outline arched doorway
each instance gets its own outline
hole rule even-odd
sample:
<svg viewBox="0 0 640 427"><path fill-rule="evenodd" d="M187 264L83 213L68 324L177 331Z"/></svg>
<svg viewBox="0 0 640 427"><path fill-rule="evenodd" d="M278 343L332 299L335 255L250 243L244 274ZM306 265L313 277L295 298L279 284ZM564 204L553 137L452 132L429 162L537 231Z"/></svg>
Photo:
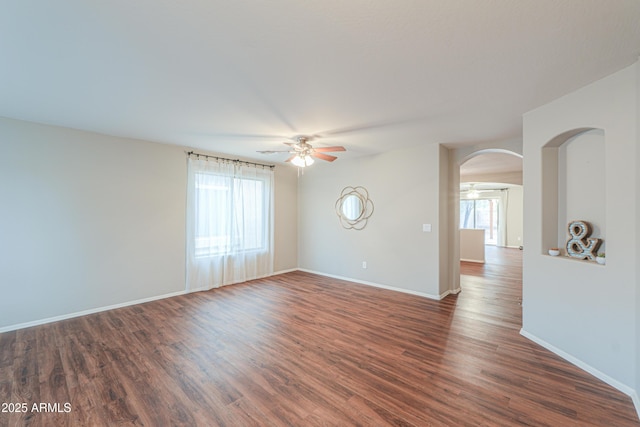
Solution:
<svg viewBox="0 0 640 427"><path fill-rule="evenodd" d="M460 217L459 225L461 236L461 259L469 258L464 254L473 255L475 251L466 251L471 248L464 243L473 243L466 238L470 236L477 240L476 236L480 236L480 242L484 246L519 248L523 247L523 223L522 155L504 150L489 149L475 152L463 159L460 165L460 203L459 207ZM470 258L479 262L485 261L483 257ZM477 253L484 252L478 248Z"/></svg>
<svg viewBox="0 0 640 427"><path fill-rule="evenodd" d="M509 150L499 149L475 150L459 160L459 191L456 217L453 222L458 226L459 236L457 240L459 255L457 262L459 266L459 286L464 292L458 302L458 306L487 321L504 323L519 328L521 324L522 278L523 214L522 155Z"/></svg>
<svg viewBox="0 0 640 427"><path fill-rule="evenodd" d="M467 180L500 182L505 181L509 183L522 184L522 167L519 171L501 170L502 163L499 155L508 156L522 160L522 140L514 140L478 146L472 146L449 148L448 157L448 184L442 187L442 191L446 191L448 240L447 251L448 268L446 272L449 285L443 292L455 294L461 290L460 285L460 203L461 164L474 165L472 159L476 158L482 160L483 166L475 165L473 170L464 172L463 179ZM524 246L523 241L517 246Z"/></svg>

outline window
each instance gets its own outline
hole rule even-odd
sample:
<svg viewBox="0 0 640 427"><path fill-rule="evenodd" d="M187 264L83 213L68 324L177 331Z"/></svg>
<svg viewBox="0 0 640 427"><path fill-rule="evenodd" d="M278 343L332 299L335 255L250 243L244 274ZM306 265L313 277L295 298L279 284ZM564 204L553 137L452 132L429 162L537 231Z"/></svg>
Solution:
<svg viewBox="0 0 640 427"><path fill-rule="evenodd" d="M485 229L485 244L497 244L498 226L498 199L460 199L460 228Z"/></svg>
<svg viewBox="0 0 640 427"><path fill-rule="evenodd" d="M265 211L267 207L265 200L265 181L260 179L240 178L209 173L195 173L195 216L195 257L226 255L233 253L268 250L266 223L265 218L269 215Z"/></svg>
<svg viewBox="0 0 640 427"><path fill-rule="evenodd" d="M263 277L273 274L274 184L274 171L271 167L216 158L212 160L195 155L188 158L188 166L186 212L186 289L190 291L209 289Z"/></svg>

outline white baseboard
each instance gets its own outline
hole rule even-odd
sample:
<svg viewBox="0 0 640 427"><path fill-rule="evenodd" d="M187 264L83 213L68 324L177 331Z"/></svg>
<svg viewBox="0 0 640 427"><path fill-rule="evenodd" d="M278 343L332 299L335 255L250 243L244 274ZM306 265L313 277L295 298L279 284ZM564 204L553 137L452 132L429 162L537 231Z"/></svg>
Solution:
<svg viewBox="0 0 640 427"><path fill-rule="evenodd" d="M446 296L451 293L456 293L460 291L447 291L441 295L436 295L405 289L362 280L341 276L305 269L301 268L297 270L309 273L333 278L352 282L385 289L409 294L427 298L435 300L440 300Z"/></svg>
<svg viewBox="0 0 640 427"><path fill-rule="evenodd" d="M120 308L153 301L172 297L186 294L186 291L179 291L171 293L140 299L92 309L46 318L28 322L11 325L0 328L0 333L36 326L59 321L73 318L87 315Z"/></svg>
<svg viewBox="0 0 640 427"><path fill-rule="evenodd" d="M167 294L140 299L92 309L51 317L28 322L11 325L3 327L0 327L0 333L31 327L68 319L120 308L172 297L190 293L211 290L208 288L197 288L199 289L194 289L179 291ZM268 277L274 275L282 274L299 270L296 268L276 272L261 277Z"/></svg>
<svg viewBox="0 0 640 427"><path fill-rule="evenodd" d="M630 387L594 368L586 363L532 334L522 328L519 333L526 338L545 348L592 375L629 396L633 402L640 419L640 400L637 391Z"/></svg>
<svg viewBox="0 0 640 427"><path fill-rule="evenodd" d="M629 397L631 397L636 409L639 418L640 420L640 399L637 391L634 391L632 395Z"/></svg>
<svg viewBox="0 0 640 427"><path fill-rule="evenodd" d="M481 263L484 264L485 262L485 260L466 259L462 259L461 257L460 261L469 262L477 263Z"/></svg>
<svg viewBox="0 0 640 427"><path fill-rule="evenodd" d="M272 275L278 275L292 272L299 271L299 269L297 268L290 268L292 269L281 270L273 273Z"/></svg>

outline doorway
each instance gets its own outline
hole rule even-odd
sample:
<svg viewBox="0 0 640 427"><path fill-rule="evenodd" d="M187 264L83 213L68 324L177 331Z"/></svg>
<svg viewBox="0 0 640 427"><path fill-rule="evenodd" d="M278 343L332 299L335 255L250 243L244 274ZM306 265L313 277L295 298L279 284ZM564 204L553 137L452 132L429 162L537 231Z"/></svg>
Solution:
<svg viewBox="0 0 640 427"><path fill-rule="evenodd" d="M460 203L460 229L480 229L484 230L484 245L497 245L498 241L498 229L503 220L499 214L500 199L496 198L480 198L476 197L470 198L463 198L461 194Z"/></svg>
<svg viewBox="0 0 640 427"><path fill-rule="evenodd" d="M521 292L522 270L521 263L523 244L523 209L522 156L514 151L498 149L487 149L473 152L459 161L459 196L454 221L458 229L456 242L458 246L456 263L459 263L459 288L471 287L470 283L474 283L470 276L481 274L497 274L517 277L518 290L509 294L521 302ZM470 260L461 256L469 253L466 246L470 244L481 246L481 255ZM484 238L470 241L466 236L478 233L466 233L470 231L484 231ZM472 250L471 253L480 253Z"/></svg>

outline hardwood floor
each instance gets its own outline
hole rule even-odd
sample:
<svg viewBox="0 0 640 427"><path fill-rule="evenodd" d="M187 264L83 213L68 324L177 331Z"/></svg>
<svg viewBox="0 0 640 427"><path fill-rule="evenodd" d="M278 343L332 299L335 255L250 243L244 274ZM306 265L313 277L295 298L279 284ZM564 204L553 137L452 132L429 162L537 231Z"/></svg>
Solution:
<svg viewBox="0 0 640 427"><path fill-rule="evenodd" d="M521 323L521 252L513 249L494 253L486 265L461 264L463 293L438 301L299 272L281 275L216 290L167 299L17 331L0 334L0 403L28 403L27 413L0 413L0 425L65 426L135 425L313 426L319 425L408 426L636 426L640 425L630 398L519 335ZM42 401L60 412L35 412L31 406Z"/></svg>

